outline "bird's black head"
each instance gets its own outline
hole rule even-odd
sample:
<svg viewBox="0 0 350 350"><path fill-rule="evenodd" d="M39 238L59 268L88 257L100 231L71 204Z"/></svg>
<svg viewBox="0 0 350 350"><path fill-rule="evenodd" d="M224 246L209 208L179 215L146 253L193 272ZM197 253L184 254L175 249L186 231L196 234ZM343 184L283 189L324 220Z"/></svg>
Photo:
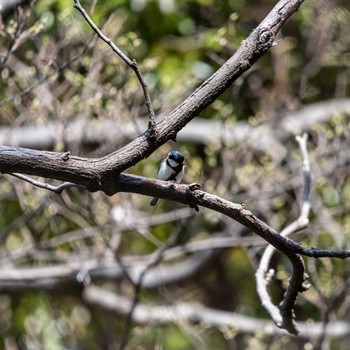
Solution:
<svg viewBox="0 0 350 350"><path fill-rule="evenodd" d="M169 151L168 158L174 161L179 164L183 164L184 162L184 157L181 152L177 150L174 150L170 152Z"/></svg>

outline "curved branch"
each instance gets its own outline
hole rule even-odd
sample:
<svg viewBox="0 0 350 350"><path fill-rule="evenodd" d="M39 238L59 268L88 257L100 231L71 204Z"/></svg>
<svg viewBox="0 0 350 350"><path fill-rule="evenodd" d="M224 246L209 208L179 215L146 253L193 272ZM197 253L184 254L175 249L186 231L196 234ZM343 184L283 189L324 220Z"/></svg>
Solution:
<svg viewBox="0 0 350 350"><path fill-rule="evenodd" d="M295 321L294 306L299 293L308 290L304 283L307 278L304 269L304 265L302 259L298 256L292 257L292 273L287 290L279 307L274 305L267 291L268 284L270 284L274 270L268 270L270 261L275 250L274 246L268 246L265 251L262 257L256 274L257 290L263 306L268 312L277 326L287 329L293 333L298 333L297 326ZM303 137L297 136L296 139L299 145L302 156L304 183L304 187L302 199L302 205L299 218L286 227L280 234L283 237L287 237L291 234L307 227L309 221L311 182L310 166L307 148L307 134L304 134Z"/></svg>
<svg viewBox="0 0 350 350"><path fill-rule="evenodd" d="M273 246L278 250L287 255L293 253L299 254L315 258L330 257L344 259L350 257L350 250L334 249L317 249L313 247L307 248L298 243L280 235L275 230L252 214L252 212L248 210L244 204L236 204L217 196L196 188L193 184L189 185L172 183L162 181L124 173L119 175L115 182L116 191L137 193L149 196L156 196L160 198L166 199L189 205L195 204L223 214L235 220L251 230Z"/></svg>
<svg viewBox="0 0 350 350"><path fill-rule="evenodd" d="M149 117L149 128L150 132L154 132L155 122L155 114L151 100L150 94L146 83L139 69L135 60L132 60L113 43L112 40L105 36L99 28L95 24L89 16L81 5L79 0L74 0L74 7L82 14L84 18L93 30L98 36L103 41L112 48L112 49L123 61L127 63L127 64L135 73L139 81L142 88L144 94L145 102L148 111Z"/></svg>

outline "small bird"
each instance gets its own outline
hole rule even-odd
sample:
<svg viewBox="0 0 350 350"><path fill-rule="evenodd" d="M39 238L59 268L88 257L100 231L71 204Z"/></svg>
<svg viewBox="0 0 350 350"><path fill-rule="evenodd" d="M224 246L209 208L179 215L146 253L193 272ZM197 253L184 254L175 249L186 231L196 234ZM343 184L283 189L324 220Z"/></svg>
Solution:
<svg viewBox="0 0 350 350"><path fill-rule="evenodd" d="M172 150L174 151L169 152L167 158L163 160L160 164L157 174L157 178L161 180L168 181L174 181L179 182L183 179L184 171L185 166L184 157L181 152L177 150ZM158 198L153 197L150 201L150 206L154 206L158 203Z"/></svg>

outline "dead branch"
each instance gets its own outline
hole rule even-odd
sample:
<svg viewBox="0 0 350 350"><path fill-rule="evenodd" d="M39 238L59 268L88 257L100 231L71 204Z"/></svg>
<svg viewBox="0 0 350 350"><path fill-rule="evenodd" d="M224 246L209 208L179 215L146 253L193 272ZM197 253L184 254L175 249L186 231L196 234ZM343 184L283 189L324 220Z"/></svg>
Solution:
<svg viewBox="0 0 350 350"><path fill-rule="evenodd" d="M114 52L134 71L139 81L142 88L144 94L145 102L148 111L149 117L149 126L148 124L150 134L154 133L155 121L155 114L151 100L151 98L148 87L139 69L135 60L131 60L128 56L113 43L112 40L105 36L92 20L81 5L79 0L74 0L74 7L77 8L87 22L100 39L104 41L108 45L109 45Z"/></svg>

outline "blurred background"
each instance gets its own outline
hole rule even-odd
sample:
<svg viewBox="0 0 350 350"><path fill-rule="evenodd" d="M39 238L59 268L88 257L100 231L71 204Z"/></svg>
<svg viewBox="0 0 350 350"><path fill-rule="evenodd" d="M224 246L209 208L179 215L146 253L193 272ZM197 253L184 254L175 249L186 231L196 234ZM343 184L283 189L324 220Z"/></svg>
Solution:
<svg viewBox="0 0 350 350"><path fill-rule="evenodd" d="M91 193L81 188L69 189L58 195L7 175L1 175L0 183L0 349L267 349L347 349L350 338L350 266L348 260L304 258L311 288L299 297L295 316L302 326L300 337L290 336L272 324L257 295L255 273L266 243L241 225L215 212L200 207L199 213L180 204L162 200L154 208L149 206L149 198L134 194L122 193L109 197L102 193ZM350 235L350 119L350 3L345 0L306 0L279 33L276 45L218 99L180 132L176 142L169 142L127 172L155 178L159 162L172 149L180 149L186 159L185 183L198 182L207 191L237 203L243 203L258 217L279 231L299 216L303 182L301 167L301 156L295 136L307 131L312 178L310 227L291 238L308 246L347 249ZM0 144L63 152L88 157L100 157L116 150L145 131L148 120L142 90L133 72L105 43L98 39L70 0L27 1L24 7L13 9L11 1L1 1L3 10L0 22ZM158 0L80 1L97 26L129 57L136 60L149 88L158 121L170 112L234 54L242 42L270 11L277 1L227 0ZM284 256L275 253L271 265L276 273L269 290L276 305L281 300L292 268ZM55 185L56 181L35 179Z"/></svg>

